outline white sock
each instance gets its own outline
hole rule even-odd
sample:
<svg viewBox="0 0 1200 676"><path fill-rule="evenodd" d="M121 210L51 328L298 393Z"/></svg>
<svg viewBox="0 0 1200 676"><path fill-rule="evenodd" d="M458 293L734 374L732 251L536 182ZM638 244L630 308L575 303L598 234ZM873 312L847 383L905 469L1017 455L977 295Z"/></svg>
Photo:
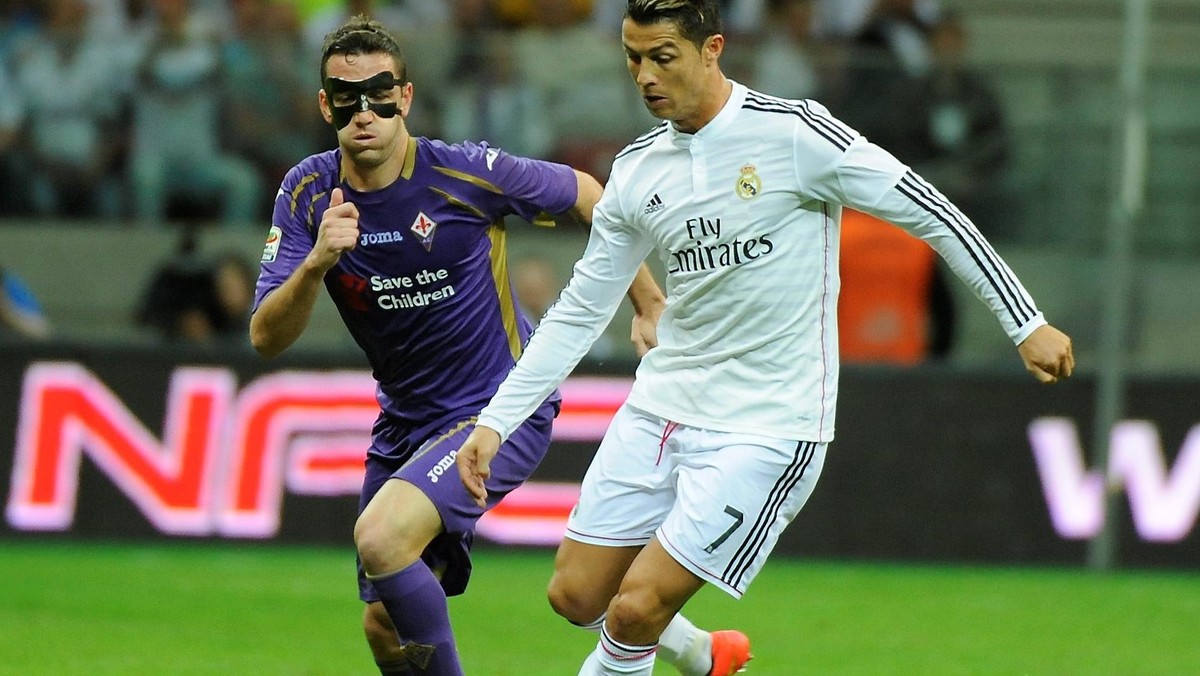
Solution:
<svg viewBox="0 0 1200 676"><path fill-rule="evenodd" d="M614 641L603 628L596 650L584 661L578 676L652 676L654 662L657 645L633 646Z"/></svg>
<svg viewBox="0 0 1200 676"><path fill-rule="evenodd" d="M697 627L681 614L676 614L664 631L659 640L657 656L677 669L684 676L707 676L712 669L711 642L711 634ZM601 632L606 617L605 613L591 623L577 626L597 634Z"/></svg>
<svg viewBox="0 0 1200 676"><path fill-rule="evenodd" d="M685 676L707 676L712 667L711 660L711 634L698 628L681 614L676 614L660 637L658 655L662 659L676 668Z"/></svg>
<svg viewBox="0 0 1200 676"><path fill-rule="evenodd" d="M580 625L575 625L577 626L598 635L604 625L607 613L605 612L600 615L597 619L588 624Z"/></svg>

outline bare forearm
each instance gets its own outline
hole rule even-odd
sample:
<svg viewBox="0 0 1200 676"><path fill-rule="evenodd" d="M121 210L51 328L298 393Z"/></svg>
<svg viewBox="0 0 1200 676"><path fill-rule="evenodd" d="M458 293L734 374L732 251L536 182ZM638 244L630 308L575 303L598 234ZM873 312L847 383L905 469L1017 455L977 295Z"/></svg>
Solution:
<svg viewBox="0 0 1200 676"><path fill-rule="evenodd" d="M602 195L603 188L596 179L589 174L575 170L578 191L576 203L570 211L574 216L588 226L592 223L593 210Z"/></svg>
<svg viewBox="0 0 1200 676"><path fill-rule="evenodd" d="M273 357L281 353L298 339L307 326L321 286L324 273L306 260L285 282L266 297L251 318L250 329L251 344L264 357Z"/></svg>
<svg viewBox="0 0 1200 676"><path fill-rule="evenodd" d="M666 302L665 296L654 278L652 273L646 264L642 262L627 294L636 313L640 315L651 315L658 316Z"/></svg>
<svg viewBox="0 0 1200 676"><path fill-rule="evenodd" d="M643 262L640 266L635 277L626 293L636 311L631 326L631 342L639 358L643 356L651 349L657 346L657 326L666 302L665 297L655 280L647 265Z"/></svg>

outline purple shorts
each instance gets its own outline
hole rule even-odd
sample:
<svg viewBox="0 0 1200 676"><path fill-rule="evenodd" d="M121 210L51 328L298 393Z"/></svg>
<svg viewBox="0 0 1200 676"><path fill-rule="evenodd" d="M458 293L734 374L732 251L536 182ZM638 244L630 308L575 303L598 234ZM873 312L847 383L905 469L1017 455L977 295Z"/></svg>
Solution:
<svg viewBox="0 0 1200 676"><path fill-rule="evenodd" d="M383 415L374 426L372 446L367 456L366 468L359 506L359 514L388 479L397 478L407 481L427 495L439 512L445 531L436 537L421 556L433 571L441 573L441 583L448 597L465 591L471 570L470 550L476 522L484 512L475 502L461 482L453 455L474 428L474 417L447 421L417 429L396 427ZM550 444L552 423L560 405L556 402L544 402L501 446L491 465L491 476L486 483L488 510L529 477L541 462ZM359 597L366 602L378 601L378 597L358 562Z"/></svg>

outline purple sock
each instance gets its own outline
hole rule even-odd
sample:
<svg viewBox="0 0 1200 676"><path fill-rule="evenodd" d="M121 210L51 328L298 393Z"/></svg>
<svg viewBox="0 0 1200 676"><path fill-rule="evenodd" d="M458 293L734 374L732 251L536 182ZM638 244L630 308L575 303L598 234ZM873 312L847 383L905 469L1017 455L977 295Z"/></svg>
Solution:
<svg viewBox="0 0 1200 676"><path fill-rule="evenodd" d="M463 672L459 662L448 611L446 596L439 582L423 560L419 559L411 565L395 573L370 579L396 629L407 659L414 674L427 674L437 676L462 676Z"/></svg>

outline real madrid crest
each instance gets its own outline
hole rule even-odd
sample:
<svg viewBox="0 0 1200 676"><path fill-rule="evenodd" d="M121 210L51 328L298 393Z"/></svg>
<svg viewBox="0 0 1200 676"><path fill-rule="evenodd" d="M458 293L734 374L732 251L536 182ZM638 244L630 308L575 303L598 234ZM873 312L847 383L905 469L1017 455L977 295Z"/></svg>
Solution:
<svg viewBox="0 0 1200 676"><path fill-rule="evenodd" d="M736 194L743 199L752 199L760 194L762 186L762 182L753 165L747 164L742 167L739 175L736 181L735 188Z"/></svg>

